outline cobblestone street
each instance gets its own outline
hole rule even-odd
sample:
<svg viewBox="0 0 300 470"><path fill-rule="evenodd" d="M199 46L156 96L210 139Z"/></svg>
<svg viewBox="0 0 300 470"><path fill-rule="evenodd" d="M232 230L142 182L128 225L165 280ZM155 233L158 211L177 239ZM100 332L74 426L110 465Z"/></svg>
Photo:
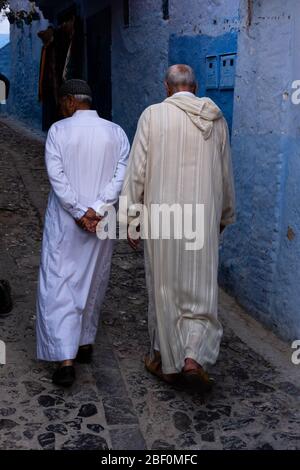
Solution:
<svg viewBox="0 0 300 470"><path fill-rule="evenodd" d="M69 390L54 388L51 379L54 365L38 362L35 358L35 296L40 252L43 217L48 191L48 183L44 166L42 137L30 133L11 121L1 119L0 126L0 278L9 280L12 286L15 307L11 314L0 316L0 337L7 345L7 364L0 367L0 449L7 449L241 449L300 449L300 367L291 363L292 349L263 328L243 311L226 293L220 291L220 313L225 332L218 364L210 371L217 382L212 392L205 396L172 388L158 381L144 370L142 359L148 348L147 317L147 295L145 287L142 251L136 254L123 242L116 245L109 289L104 306L92 365L77 365L77 383Z"/></svg>

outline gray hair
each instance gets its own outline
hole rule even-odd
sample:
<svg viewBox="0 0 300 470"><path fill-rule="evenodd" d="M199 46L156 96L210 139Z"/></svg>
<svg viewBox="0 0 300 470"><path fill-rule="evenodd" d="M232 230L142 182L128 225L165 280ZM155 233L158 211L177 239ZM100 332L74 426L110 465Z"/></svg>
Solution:
<svg viewBox="0 0 300 470"><path fill-rule="evenodd" d="M77 94L73 95L76 100L81 102L86 103L91 105L92 103L92 97L88 95L80 94Z"/></svg>
<svg viewBox="0 0 300 470"><path fill-rule="evenodd" d="M189 65L183 64L177 64L169 67L166 73L165 77L165 81L170 88L177 90L181 87L186 87L192 89L197 87L197 80L193 69Z"/></svg>

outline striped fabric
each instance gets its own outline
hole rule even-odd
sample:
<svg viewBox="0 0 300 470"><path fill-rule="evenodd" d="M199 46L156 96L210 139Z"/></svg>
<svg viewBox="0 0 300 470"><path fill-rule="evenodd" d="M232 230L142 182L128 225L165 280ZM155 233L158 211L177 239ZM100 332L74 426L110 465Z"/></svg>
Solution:
<svg viewBox="0 0 300 470"><path fill-rule="evenodd" d="M198 98L193 95L179 93L161 103L147 108L141 116L131 152L129 164L122 194L128 198L128 205L144 202L148 210L148 223L151 230L151 204L193 204L193 208L198 204L204 204L204 247L200 250L186 250L186 239L148 239L145 244L146 268L146 275L149 294L149 331L153 348L161 351L164 374L180 372L187 357L194 359L205 368L217 361L222 333L222 326L218 320L217 309L218 300L217 293L218 251L220 224L227 225L234 222L234 192L229 141L227 124L218 107L209 98Z"/></svg>

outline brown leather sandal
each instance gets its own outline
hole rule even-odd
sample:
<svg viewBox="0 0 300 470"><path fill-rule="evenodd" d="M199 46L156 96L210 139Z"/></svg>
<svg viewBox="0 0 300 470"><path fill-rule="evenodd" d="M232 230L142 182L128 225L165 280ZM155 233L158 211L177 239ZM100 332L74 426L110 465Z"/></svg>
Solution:
<svg viewBox="0 0 300 470"><path fill-rule="evenodd" d="M161 357L159 352L155 351L154 354L154 359L151 359L150 355L146 355L144 359L145 368L153 375L154 375L165 382L169 384L171 384L175 383L178 377L178 374L165 374L162 372L162 368Z"/></svg>
<svg viewBox="0 0 300 470"><path fill-rule="evenodd" d="M201 389L203 391L211 391L212 388L214 384L214 380L207 374L202 367L198 367L198 368L185 371L182 371L182 376L185 382L189 387Z"/></svg>

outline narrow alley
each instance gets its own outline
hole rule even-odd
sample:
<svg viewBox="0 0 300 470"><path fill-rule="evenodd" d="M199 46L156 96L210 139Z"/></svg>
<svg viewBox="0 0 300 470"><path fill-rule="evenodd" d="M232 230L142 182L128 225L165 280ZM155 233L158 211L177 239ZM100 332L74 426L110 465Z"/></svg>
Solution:
<svg viewBox="0 0 300 470"><path fill-rule="evenodd" d="M1 119L0 126L0 182L0 278L9 280L13 289L14 308L11 314L0 317L0 339L6 343L7 363L0 366L0 449L186 449L300 449L300 388L299 367L291 363L292 349L245 314L227 294L220 292L220 315L225 330L219 362L210 372L217 382L212 392L204 397L194 391L188 392L170 387L151 376L145 371L142 359L148 349L147 314L147 295L145 286L142 250L135 254L125 242L116 244L109 290L106 299L92 365L77 365L78 382L69 390L56 389L51 382L53 365L38 362L35 357L35 296L41 244L42 225L48 190L48 184L44 164L42 138L23 129L11 120Z"/></svg>

